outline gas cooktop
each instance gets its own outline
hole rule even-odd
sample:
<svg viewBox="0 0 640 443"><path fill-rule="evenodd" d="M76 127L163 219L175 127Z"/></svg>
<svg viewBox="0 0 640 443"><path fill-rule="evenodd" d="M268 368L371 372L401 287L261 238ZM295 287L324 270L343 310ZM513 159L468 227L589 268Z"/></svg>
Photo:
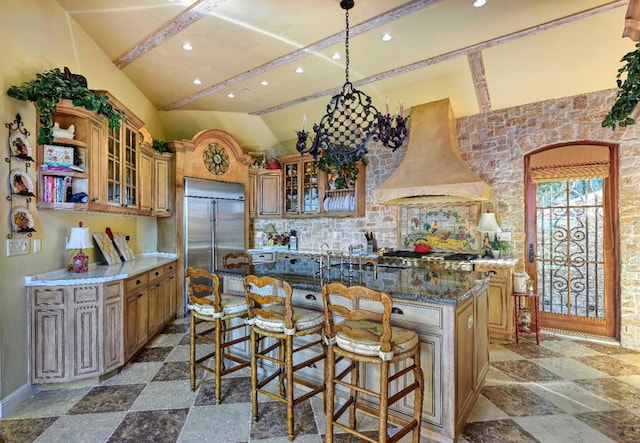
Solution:
<svg viewBox="0 0 640 443"><path fill-rule="evenodd" d="M470 271L474 268L471 260L478 258L478 254L443 252L439 251L427 253L421 253L413 251L401 250L385 252L379 260L379 265L390 267L402 268L413 267L428 267L430 262L438 261L439 265L448 269L460 269Z"/></svg>

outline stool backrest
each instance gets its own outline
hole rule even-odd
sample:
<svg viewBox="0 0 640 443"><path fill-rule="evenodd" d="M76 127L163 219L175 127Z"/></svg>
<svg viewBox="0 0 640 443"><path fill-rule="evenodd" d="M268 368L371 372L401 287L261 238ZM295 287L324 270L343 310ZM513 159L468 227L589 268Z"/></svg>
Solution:
<svg viewBox="0 0 640 443"><path fill-rule="evenodd" d="M322 291L325 321L325 335L332 340L338 332L353 338L365 338L379 343L381 352L391 352L391 323L392 299L388 294L361 286L352 286L348 287L340 283L330 283L323 286ZM373 321L381 324L381 328L375 332L369 329L361 329L348 327L343 324L344 320L357 321ZM379 303L379 312L355 308L362 297Z"/></svg>
<svg viewBox="0 0 640 443"><path fill-rule="evenodd" d="M250 324L257 314L264 318L275 318L283 321L286 328L293 329L292 288L290 284L283 280L268 276L258 277L254 275L249 275L244 278L244 283L245 293L248 311L248 320ZM264 306L282 305L283 309L281 313L271 309L267 310L263 309Z"/></svg>
<svg viewBox="0 0 640 443"><path fill-rule="evenodd" d="M251 264L251 258L249 254L245 252L234 252L223 255L223 264L224 268L230 269L235 268L246 267Z"/></svg>
<svg viewBox="0 0 640 443"><path fill-rule="evenodd" d="M185 269L185 280L189 304L212 305L215 312L222 312L221 299L219 292L219 277L215 274L205 270L189 267Z"/></svg>

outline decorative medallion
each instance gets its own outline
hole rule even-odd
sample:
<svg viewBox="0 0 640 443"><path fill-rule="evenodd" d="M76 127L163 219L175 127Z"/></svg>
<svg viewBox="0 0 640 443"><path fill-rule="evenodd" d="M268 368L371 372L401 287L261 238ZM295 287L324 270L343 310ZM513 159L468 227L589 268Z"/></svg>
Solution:
<svg viewBox="0 0 640 443"><path fill-rule="evenodd" d="M203 156L203 160L208 170L214 174L219 175L224 173L228 170L229 164L229 158L225 148L217 143L211 143L204 151Z"/></svg>

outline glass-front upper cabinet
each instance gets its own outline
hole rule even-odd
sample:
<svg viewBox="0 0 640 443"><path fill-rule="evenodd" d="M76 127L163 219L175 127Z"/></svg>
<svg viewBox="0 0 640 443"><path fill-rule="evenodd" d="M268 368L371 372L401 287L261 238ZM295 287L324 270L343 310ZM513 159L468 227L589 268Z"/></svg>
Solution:
<svg viewBox="0 0 640 443"><path fill-rule="evenodd" d="M317 215L320 213L320 201L318 179L318 175L314 168L312 156L308 155L301 156L297 154L281 158L283 166L284 200L284 216Z"/></svg>
<svg viewBox="0 0 640 443"><path fill-rule="evenodd" d="M108 133L107 142L106 169L107 174L106 181L106 187L107 205L113 208L137 209L139 205L138 171L140 159L140 145L141 139L140 128L145 124L110 95L110 101L114 102L115 107L125 112L127 119L126 123L122 123L119 128L110 128Z"/></svg>

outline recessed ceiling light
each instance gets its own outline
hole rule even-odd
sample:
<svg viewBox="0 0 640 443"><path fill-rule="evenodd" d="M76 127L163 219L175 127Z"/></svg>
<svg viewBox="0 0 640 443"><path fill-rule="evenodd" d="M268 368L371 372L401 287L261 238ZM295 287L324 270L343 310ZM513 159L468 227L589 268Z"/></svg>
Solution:
<svg viewBox="0 0 640 443"><path fill-rule="evenodd" d="M299 74L304 72L304 69L302 67L298 67L294 70L296 71L294 72Z"/></svg>
<svg viewBox="0 0 640 443"><path fill-rule="evenodd" d="M486 4L487 0L474 0L472 4L474 7L478 8L484 6Z"/></svg>
<svg viewBox="0 0 640 443"><path fill-rule="evenodd" d="M392 40L392 35L388 33L385 33L381 38L382 40L386 42Z"/></svg>
<svg viewBox="0 0 640 443"><path fill-rule="evenodd" d="M332 59L337 60L339 60L341 57L341 55L337 52L332 55Z"/></svg>
<svg viewBox="0 0 640 443"><path fill-rule="evenodd" d="M187 51L191 51L193 48L191 44L187 42L182 45L182 48Z"/></svg>
<svg viewBox="0 0 640 443"><path fill-rule="evenodd" d="M227 96L229 98L235 98L235 97L234 93L228 93Z"/></svg>
<svg viewBox="0 0 640 443"><path fill-rule="evenodd" d="M267 80L263 80L259 83L264 86L270 85L269 84L269 82Z"/></svg>
<svg viewBox="0 0 640 443"><path fill-rule="evenodd" d="M202 83L202 81L198 78L197 78L193 80L193 83L197 85L203 84Z"/></svg>

